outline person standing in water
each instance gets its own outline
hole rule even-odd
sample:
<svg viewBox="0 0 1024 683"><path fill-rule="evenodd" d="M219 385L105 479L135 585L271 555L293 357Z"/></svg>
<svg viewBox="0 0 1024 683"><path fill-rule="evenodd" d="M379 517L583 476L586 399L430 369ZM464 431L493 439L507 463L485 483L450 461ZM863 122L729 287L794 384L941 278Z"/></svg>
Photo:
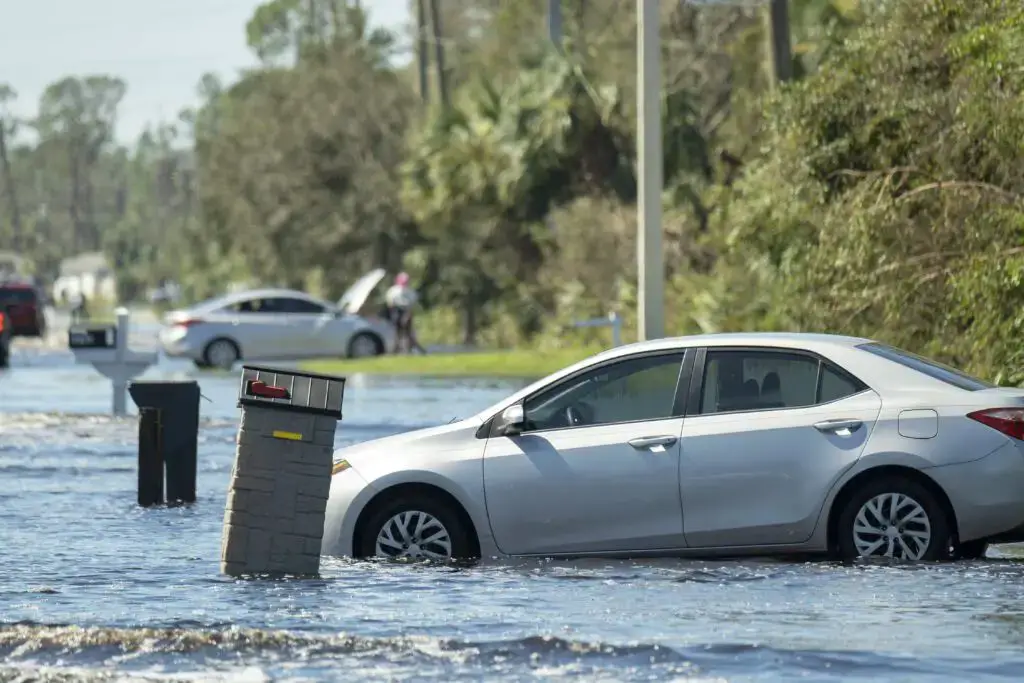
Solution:
<svg viewBox="0 0 1024 683"><path fill-rule="evenodd" d="M394 284L388 289L385 295L385 302L397 333L397 350L416 351L425 354L425 349L421 346L416 338L413 326L413 308L419 299L416 291L409 286L409 277L407 273L401 272L396 276Z"/></svg>

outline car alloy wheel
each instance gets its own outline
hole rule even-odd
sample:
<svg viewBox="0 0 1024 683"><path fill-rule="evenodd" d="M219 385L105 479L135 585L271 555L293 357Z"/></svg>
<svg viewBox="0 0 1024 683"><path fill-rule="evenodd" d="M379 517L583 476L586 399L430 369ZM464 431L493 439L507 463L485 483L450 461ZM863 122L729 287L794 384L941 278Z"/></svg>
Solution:
<svg viewBox="0 0 1024 683"><path fill-rule="evenodd" d="M447 529L436 517L419 510L410 510L393 515L378 532L375 544L375 556L389 559L426 559L444 561L452 559L452 539Z"/></svg>
<svg viewBox="0 0 1024 683"><path fill-rule="evenodd" d="M837 526L839 555L842 559L869 558L881 558L905 561L934 561L951 559L950 549L951 527L945 509L931 490L920 482L905 476L891 475L868 481L844 500Z"/></svg>
<svg viewBox="0 0 1024 683"><path fill-rule="evenodd" d="M364 333L359 333L351 341L349 347L349 355L353 358L364 358L378 355L378 345L376 340L371 335Z"/></svg>
<svg viewBox="0 0 1024 683"><path fill-rule="evenodd" d="M219 339L210 343L206 350L205 355L206 361L210 366L229 371L237 360L239 355L236 347L230 340L224 339Z"/></svg>
<svg viewBox="0 0 1024 683"><path fill-rule="evenodd" d="M418 493L414 494L398 494L389 500L375 502L365 522L361 520L355 553L358 557L405 561L429 561L440 562L474 560L478 558L479 552L472 527L454 507L455 503L444 500L440 495Z"/></svg>
<svg viewBox="0 0 1024 683"><path fill-rule="evenodd" d="M857 514L853 530L854 543L861 557L880 556L900 559L921 560L928 548L932 537L930 520L923 507L911 497L900 493L889 493L875 496L863 504Z"/></svg>

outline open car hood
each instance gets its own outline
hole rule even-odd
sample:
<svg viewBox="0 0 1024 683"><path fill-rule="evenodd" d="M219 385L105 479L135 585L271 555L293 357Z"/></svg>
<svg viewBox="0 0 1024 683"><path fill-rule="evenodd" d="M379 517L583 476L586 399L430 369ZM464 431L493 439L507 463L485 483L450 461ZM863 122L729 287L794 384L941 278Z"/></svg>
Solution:
<svg viewBox="0 0 1024 683"><path fill-rule="evenodd" d="M338 308L348 314L357 314L364 305L370 295L386 274L384 268L377 268L364 275L360 278L347 289L337 303Z"/></svg>

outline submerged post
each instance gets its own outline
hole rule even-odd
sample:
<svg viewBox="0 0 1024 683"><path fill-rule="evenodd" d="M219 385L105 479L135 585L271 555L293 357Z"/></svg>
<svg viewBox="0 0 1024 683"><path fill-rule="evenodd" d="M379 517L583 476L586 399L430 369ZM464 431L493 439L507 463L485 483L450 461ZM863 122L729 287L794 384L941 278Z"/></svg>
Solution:
<svg viewBox="0 0 1024 683"><path fill-rule="evenodd" d="M330 490L335 430L340 419L345 378L243 365L238 404L242 411L233 470L225 508L220 565L222 573L233 576L265 574L311 576L318 574L327 498Z"/></svg>
<svg viewBox="0 0 1024 683"><path fill-rule="evenodd" d="M164 501L163 455L160 442L161 438L160 411L154 408L141 408L139 415L138 458L138 475L137 496L138 504L144 508L160 504Z"/></svg>
<svg viewBox="0 0 1024 683"><path fill-rule="evenodd" d="M196 501L196 488L200 390L197 381L136 381L129 384L128 391L139 409L138 496L139 505L150 506L166 502L171 504L192 503Z"/></svg>

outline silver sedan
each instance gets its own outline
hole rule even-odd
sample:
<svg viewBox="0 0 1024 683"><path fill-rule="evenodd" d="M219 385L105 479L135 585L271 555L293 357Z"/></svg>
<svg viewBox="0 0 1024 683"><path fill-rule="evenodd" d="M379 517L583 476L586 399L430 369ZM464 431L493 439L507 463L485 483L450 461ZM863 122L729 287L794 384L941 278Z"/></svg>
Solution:
<svg viewBox="0 0 1024 683"><path fill-rule="evenodd" d="M543 379L471 417L449 424L362 443L337 451L323 542L324 553L342 556L433 559L532 556L720 556L818 554L846 559L878 556L910 561L982 557L989 543L1024 540L1024 390L1000 388L933 361L866 339L810 334L722 334L644 342L608 350Z"/></svg>
<svg viewBox="0 0 1024 683"><path fill-rule="evenodd" d="M169 313L160 334L161 347L167 356L191 358L198 367L229 369L239 360L255 361L325 357L364 357L382 354L394 350L396 333L390 322L361 315L358 311L383 276L383 270L377 270L360 279L337 304L331 304L299 291L286 289L256 289L227 295L201 303L189 309Z"/></svg>

